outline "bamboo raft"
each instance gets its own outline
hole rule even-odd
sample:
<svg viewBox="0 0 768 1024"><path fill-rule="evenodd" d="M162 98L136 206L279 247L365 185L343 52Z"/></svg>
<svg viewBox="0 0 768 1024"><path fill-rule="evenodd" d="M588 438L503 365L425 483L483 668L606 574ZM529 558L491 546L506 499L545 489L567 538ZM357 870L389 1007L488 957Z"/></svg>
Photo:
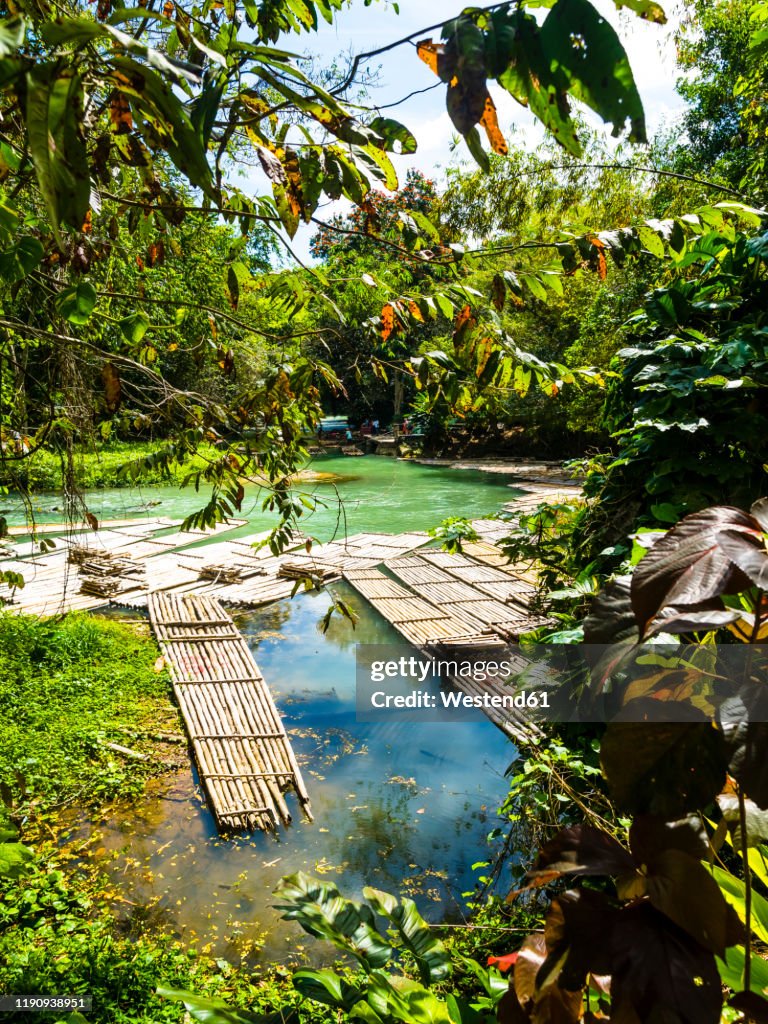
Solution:
<svg viewBox="0 0 768 1024"><path fill-rule="evenodd" d="M503 643L494 632L472 615L463 610L449 611L405 588L388 577L379 568L349 569L344 572L344 578L411 644L420 648L452 642L463 647L500 647Z"/></svg>
<svg viewBox="0 0 768 1024"><path fill-rule="evenodd" d="M523 581L514 581L510 576L491 567L479 565L465 556L438 552L427 552L417 556L396 559L386 563L387 568L416 594L454 616L472 619L497 633L505 640L513 640L545 623L545 619L530 612L527 602L521 598L524 591L534 589Z"/></svg>
<svg viewBox="0 0 768 1024"><path fill-rule="evenodd" d="M409 589L387 576L380 569L354 570L345 571L344 577L410 644L430 657L465 664L472 661L505 660L512 664L514 672L521 672L529 666L527 659L510 651L496 628L489 627L473 614L451 602L442 605L423 596L418 584ZM488 718L515 742L530 742L533 737L540 734L540 728L528 720L524 712L514 709L488 707L483 709ZM505 679L494 679L481 683L467 674L458 671L445 673L444 682L469 696L488 694L509 695ZM422 568L428 571L434 568L422 563ZM404 563L412 559L399 559Z"/></svg>
<svg viewBox="0 0 768 1024"><path fill-rule="evenodd" d="M277 832L280 821L287 826L293 819L284 794L293 790L306 817L312 821L309 796L285 729L266 683L245 641L220 603L209 596L150 593L148 607L152 626L171 673L172 682L205 790L220 831L260 829Z"/></svg>
<svg viewBox="0 0 768 1024"><path fill-rule="evenodd" d="M504 505L505 511L515 513L528 514L534 511L541 503L549 503L553 504L573 502L582 498L582 491L580 487L561 484L527 484L521 485L512 485L525 492Z"/></svg>

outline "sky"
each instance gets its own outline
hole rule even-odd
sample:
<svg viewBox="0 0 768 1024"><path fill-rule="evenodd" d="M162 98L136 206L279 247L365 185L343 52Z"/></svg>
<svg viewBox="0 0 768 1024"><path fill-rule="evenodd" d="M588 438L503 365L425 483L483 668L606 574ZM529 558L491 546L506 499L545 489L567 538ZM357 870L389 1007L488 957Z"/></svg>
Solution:
<svg viewBox="0 0 768 1024"><path fill-rule="evenodd" d="M330 63L341 54L367 52L456 16L467 6L467 0L401 0L398 15L388 1L374 0L367 8L363 0L353 0L351 7L337 14L333 27L322 22L317 33L284 41L295 52L303 49L316 55L320 62ZM675 66L674 24L674 0L665 5L670 22L665 26L647 23L628 11L618 12L612 0L592 0L595 6L617 31L625 47L645 109L649 138L661 127L674 121L684 108L674 89L679 73ZM416 167L440 181L445 166L463 159L469 167L475 166L462 141L453 153L450 144L455 132L445 109L445 85L436 88L383 113L405 123L418 139L418 152L407 157L396 157L394 161L401 179L408 167ZM413 91L433 86L437 80L431 70L417 57L413 44L407 43L368 61L369 70L377 73L378 86L370 91L368 102L377 105L391 104ZM503 131L515 124L517 142L536 148L545 133L533 117L500 87L489 84ZM292 246L299 257L307 260L312 226L301 225ZM341 204L327 204L318 214L325 218L345 206ZM418 38L440 39L440 28L423 32ZM603 124L598 118L587 117L595 126Z"/></svg>

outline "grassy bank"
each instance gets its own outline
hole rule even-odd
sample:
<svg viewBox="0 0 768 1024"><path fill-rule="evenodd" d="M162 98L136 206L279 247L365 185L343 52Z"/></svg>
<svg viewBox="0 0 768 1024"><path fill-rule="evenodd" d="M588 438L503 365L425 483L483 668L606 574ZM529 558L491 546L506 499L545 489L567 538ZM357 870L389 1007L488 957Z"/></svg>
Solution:
<svg viewBox="0 0 768 1024"><path fill-rule="evenodd" d="M0 829L16 828L20 839L34 850L34 858L21 878L0 877L0 993L92 994L95 1009L84 1018L91 1024L127 1024L184 1020L184 1007L162 1000L153 993L160 982L255 1006L268 1004L274 995L262 983L188 947L160 927L147 928L139 908L129 908L98 864L64 841L75 809L94 807L113 798L140 798L147 780L178 760L187 763L187 746L164 742L182 730L163 667L157 663L158 651L147 633L108 619L72 615L56 622L4 615L0 621ZM132 750L147 760L130 757L110 747L110 742ZM28 1020L28 1015L3 1014L3 1021ZM36 1019L61 1020L62 1014L44 1014Z"/></svg>
<svg viewBox="0 0 768 1024"><path fill-rule="evenodd" d="M166 674L157 663L158 652L153 640L118 622L81 615L43 622L31 617L7 615L0 617L0 780L10 793L17 814L23 814L33 823L51 808L75 800L82 805L140 792L146 778L162 768L162 754L149 737L159 731L180 732L178 714L172 703ZM148 758L144 760L120 755L107 744L125 745Z"/></svg>
<svg viewBox="0 0 768 1024"><path fill-rule="evenodd" d="M120 472L121 468L131 461L144 458L163 447L160 442L111 442L95 449L77 454L75 459L76 484L83 489L113 488L130 486L134 481L130 475ZM62 489L62 462L59 454L42 449L14 466L14 472L18 474L15 480L0 470L0 483L12 488L21 485L33 491L48 491ZM180 484L189 473L205 466L207 459L215 455L215 450L209 446L203 446L198 454L190 458L184 466L172 469L170 479L157 468L146 469L142 474L141 481L145 484L173 483Z"/></svg>

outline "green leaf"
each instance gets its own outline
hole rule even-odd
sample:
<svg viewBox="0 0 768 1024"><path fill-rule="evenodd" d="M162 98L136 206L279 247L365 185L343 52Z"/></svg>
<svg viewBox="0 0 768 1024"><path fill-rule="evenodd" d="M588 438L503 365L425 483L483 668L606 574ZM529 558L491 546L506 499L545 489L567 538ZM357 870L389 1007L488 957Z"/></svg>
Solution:
<svg viewBox="0 0 768 1024"><path fill-rule="evenodd" d="M483 146L481 137L476 127L473 127L465 133L465 141L470 152L476 162L485 173L490 172L490 158Z"/></svg>
<svg viewBox="0 0 768 1024"><path fill-rule="evenodd" d="M434 993L413 981L404 977L385 974L381 971L374 971L370 977L368 995L368 1001L376 1013L381 1017L391 1016L405 1024L452 1024L447 1004L437 997Z"/></svg>
<svg viewBox="0 0 768 1024"><path fill-rule="evenodd" d="M367 969L382 967L388 962L393 950L376 930L373 915L368 907L343 898L335 885L311 877L301 872L283 878L275 891L276 896L283 901L276 909L282 910L284 919L295 920L310 934L330 941L338 948L352 955Z"/></svg>
<svg viewBox="0 0 768 1024"><path fill-rule="evenodd" d="M178 169L186 175L192 184L200 188L212 199L216 196L202 138L194 126L181 100L168 83L154 71L126 56L116 56L111 59L111 63L119 74L115 82L123 92L131 97L133 105L148 122L148 130L139 125L141 131L147 130L147 142L150 148L156 148L158 138Z"/></svg>
<svg viewBox="0 0 768 1024"><path fill-rule="evenodd" d="M541 42L550 66L565 75L569 90L575 98L585 103L605 121L612 123L614 136L623 130L626 120L630 120L630 140L642 143L646 141L645 119L642 104L625 51L616 32L606 19L601 16L588 0L560 0L547 16L541 31Z"/></svg>
<svg viewBox="0 0 768 1024"><path fill-rule="evenodd" d="M150 321L148 315L142 310L137 310L120 321L120 328L123 335L128 342L132 344L137 344L141 342L150 326Z"/></svg>
<svg viewBox="0 0 768 1024"><path fill-rule="evenodd" d="M678 507L669 503L659 503L651 506L651 512L656 519L660 522L671 524L677 523L680 518L680 511Z"/></svg>
<svg viewBox="0 0 768 1024"><path fill-rule="evenodd" d="M383 140L384 148L389 151L401 154L411 154L417 152L417 141L415 136L402 124L396 120L384 117L378 117L371 121L368 127Z"/></svg>
<svg viewBox="0 0 768 1024"><path fill-rule="evenodd" d="M521 273L520 278L534 296L536 298L543 302L547 302L547 293L545 288L537 276L532 274L527 274Z"/></svg>
<svg viewBox="0 0 768 1024"><path fill-rule="evenodd" d="M451 972L450 958L443 944L434 934L419 913L414 902L406 897L399 901L392 895L367 886L363 891L363 895L377 913L387 918L394 924L404 945L410 950L416 960L422 980L425 985L444 980Z"/></svg>
<svg viewBox="0 0 768 1024"><path fill-rule="evenodd" d="M279 1010L272 1013L263 1013L233 1008L222 1000L214 997L205 997L186 991L158 985L157 994L175 1002L182 1002L193 1018L206 1024L291 1024L298 1021L298 1014L296 1010Z"/></svg>
<svg viewBox="0 0 768 1024"><path fill-rule="evenodd" d="M711 871L725 898L735 910L742 922L746 924L746 893L745 882L731 873L716 865L712 865ZM751 896L752 901L751 910L751 929L761 942L768 944L768 900L753 888Z"/></svg>
<svg viewBox="0 0 768 1024"><path fill-rule="evenodd" d="M83 224L89 206L90 186L87 152L81 136L83 90L81 77L70 72L59 73L58 63L41 63L27 73L27 94L26 111L28 144L38 182L54 231L57 235L61 221L78 230Z"/></svg>
<svg viewBox="0 0 768 1024"><path fill-rule="evenodd" d="M348 1012L364 997L364 990L353 985L329 969L317 970L307 970L298 970L293 974L292 981L294 988L304 997Z"/></svg>
<svg viewBox="0 0 768 1024"><path fill-rule="evenodd" d="M56 300L56 306L59 312L66 320L77 325L82 325L88 322L96 305L98 296L93 286L87 282L82 282L77 285L68 288L61 292Z"/></svg>
<svg viewBox="0 0 768 1024"><path fill-rule="evenodd" d="M434 295L434 300L441 314L447 319L452 321L454 314L454 305L444 294L439 292Z"/></svg>
<svg viewBox="0 0 768 1024"><path fill-rule="evenodd" d="M16 842L0 842L0 877L19 878L26 872L27 868L34 856L33 850L20 843Z"/></svg>
<svg viewBox="0 0 768 1024"><path fill-rule="evenodd" d="M387 189L393 191L398 188L398 178L395 168L385 150L374 144L370 143L360 150L361 154L365 154L373 162L374 168L374 172L383 182Z"/></svg>
<svg viewBox="0 0 768 1024"><path fill-rule="evenodd" d="M240 295L241 287L251 280L251 275L246 265L239 261L230 265L227 270L227 286L230 298L230 303L235 310L238 306Z"/></svg>
<svg viewBox="0 0 768 1024"><path fill-rule="evenodd" d="M38 239L30 235L25 235L9 250L0 254L0 277L11 283L21 280L37 267L44 254L43 246Z"/></svg>
<svg viewBox="0 0 768 1024"><path fill-rule="evenodd" d="M498 65L503 69L497 76L499 82L520 104L530 107L531 111L549 130L563 147L576 156L582 155L582 148L571 119L567 95L568 81L560 69L553 66L550 56L545 50L540 29L534 17L519 10L512 12L503 10L492 15L493 33L496 44Z"/></svg>
<svg viewBox="0 0 768 1024"><path fill-rule="evenodd" d="M7 242L13 237L19 222L19 216L17 210L13 207L7 204L4 198L0 198L0 240ZM32 240L32 236L23 236L27 239ZM42 245L41 247L41 257L42 255Z"/></svg>
<svg viewBox="0 0 768 1024"><path fill-rule="evenodd" d="M287 233L291 239L295 236L300 220L300 215L294 204L292 204L290 195L286 187L277 182L273 182L272 187L276 208L281 221Z"/></svg>
<svg viewBox="0 0 768 1024"><path fill-rule="evenodd" d="M722 982L734 991L741 991L743 984L745 957L745 951L742 946L729 948L723 959L717 958L717 964ZM750 960L751 968L751 991L765 995L768 991L768 961L758 954L753 953Z"/></svg>
<svg viewBox="0 0 768 1024"><path fill-rule="evenodd" d="M26 33L26 24L23 18L19 17L5 18L0 22L0 57L8 56L14 54L20 49L24 42Z"/></svg>
<svg viewBox="0 0 768 1024"><path fill-rule="evenodd" d="M667 18L663 8L654 0L613 0L617 9L627 8L635 13L640 17L646 20L660 24L666 24Z"/></svg>

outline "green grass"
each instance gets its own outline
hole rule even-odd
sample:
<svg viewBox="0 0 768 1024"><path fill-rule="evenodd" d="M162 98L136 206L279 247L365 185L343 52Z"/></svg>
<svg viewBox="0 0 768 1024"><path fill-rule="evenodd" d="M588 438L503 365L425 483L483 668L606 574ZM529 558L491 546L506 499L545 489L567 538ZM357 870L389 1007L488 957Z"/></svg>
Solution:
<svg viewBox="0 0 768 1024"><path fill-rule="evenodd" d="M159 653L151 638L118 621L76 614L45 621L0 613L0 791L11 806L0 803L0 828L11 822L36 855L27 873L18 879L0 877L0 993L92 994L95 1009L82 1018L90 1024L150 1024L184 1020L184 1006L161 999L153 993L160 982L255 1006L271 1003L296 999L281 980L254 982L250 971L240 972L183 944L161 926L148 926L139 908L126 918L126 905L97 862L77 855L63 840L73 827L72 808L89 808L117 797L139 799L148 776L158 772L158 755L169 751L166 744L157 749L150 736L159 731L181 732L178 713L171 701L167 674L154 668ZM104 747L107 741L151 754L149 761L135 761ZM3 1022L28 1021L29 1014L2 1014ZM34 1015L42 1022L65 1020L66 1014ZM129 801L122 813L131 814Z"/></svg>
<svg viewBox="0 0 768 1024"><path fill-rule="evenodd" d="M142 459L163 447L162 442L111 442L100 446L96 450L79 453L75 456L76 481L78 486L84 489L114 488L131 486L134 482L130 475L119 473L120 467L136 459ZM14 468L19 475L18 482L6 477L0 477L0 483L13 488L16 483L21 483L31 491L58 490L62 488L62 468L60 456L54 452L42 449ZM188 459L184 466L172 470L170 480L158 469L150 469L142 473L141 482L147 484L180 483L190 471L203 468L206 464L206 460L215 454L214 448L201 445L200 453Z"/></svg>
<svg viewBox="0 0 768 1024"><path fill-rule="evenodd" d="M76 797L85 804L140 792L147 775L157 771L157 762L129 760L104 746L109 741L140 750L143 742L134 735L163 728L179 731L178 715L172 703L166 673L154 671L158 652L153 640L116 621L73 614L60 620L41 621L29 616L0 615L0 781L7 796L9 790L15 803L39 813L50 806Z"/></svg>

